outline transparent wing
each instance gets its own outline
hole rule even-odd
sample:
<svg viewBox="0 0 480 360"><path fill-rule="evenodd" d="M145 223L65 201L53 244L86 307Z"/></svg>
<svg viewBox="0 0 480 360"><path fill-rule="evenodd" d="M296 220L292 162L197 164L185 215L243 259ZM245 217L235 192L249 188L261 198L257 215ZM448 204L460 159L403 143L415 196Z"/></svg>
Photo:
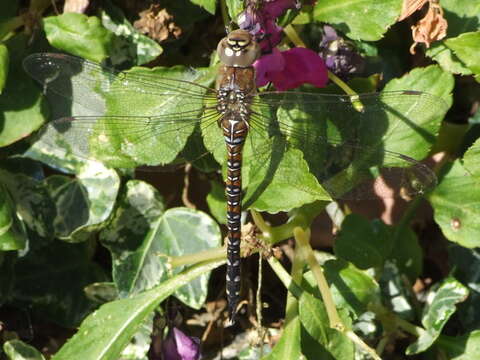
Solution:
<svg viewBox="0 0 480 360"><path fill-rule="evenodd" d="M436 184L436 177L430 169L416 160L424 158L429 152L441 120L448 108L442 99L425 93L408 91L358 95L354 97L311 93L287 92L260 93L252 99L254 104L250 122L251 132L262 138L256 146L260 153L269 153L268 157L283 156L293 147L301 150L310 170L332 197L344 199L365 199L383 197L410 196L426 192ZM273 163L258 155L253 161L259 163L252 173L261 175L266 163ZM281 166L281 159L275 162ZM294 182L293 178L283 180Z"/></svg>
<svg viewBox="0 0 480 360"><path fill-rule="evenodd" d="M96 159L115 167L134 167L142 164L153 165L168 163L182 150L190 136L201 126L209 126L215 122L218 116L213 105L209 106L216 98L216 90L185 80L208 81L199 76L199 72L168 70L168 74L177 78L164 77L145 69L140 72L119 72L79 58L61 54L33 54L25 59L24 66L29 74L42 84L45 92L57 94L52 105L54 109L65 99L80 105L81 109L76 108L73 116L64 117L49 123L42 129L36 147L57 156L72 154L83 159ZM95 114L95 116L76 116L76 115Z"/></svg>
<svg viewBox="0 0 480 360"><path fill-rule="evenodd" d="M200 101L205 98L215 98L216 91L192 81L201 81L201 74L190 71L177 71L175 78L164 77L144 68L141 72L117 71L80 58L62 54L48 53L39 53L28 56L23 63L26 72L41 84L45 92L50 91L81 105L85 108L92 110L97 114L104 114L106 110L109 99L118 96L129 101L117 104L117 109L123 115L127 114L131 115L135 108L133 101L146 102L141 98L156 99L158 104L163 104L180 98L189 103ZM151 113L141 115L155 115Z"/></svg>

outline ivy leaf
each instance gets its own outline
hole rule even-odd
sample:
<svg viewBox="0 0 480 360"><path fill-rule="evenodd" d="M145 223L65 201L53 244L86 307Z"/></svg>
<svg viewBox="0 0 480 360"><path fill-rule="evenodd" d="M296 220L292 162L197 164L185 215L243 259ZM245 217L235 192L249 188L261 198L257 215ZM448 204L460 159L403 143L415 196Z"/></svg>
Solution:
<svg viewBox="0 0 480 360"><path fill-rule="evenodd" d="M110 215L114 206L120 184L120 179L116 171L106 168L102 163L92 161L86 163L79 171L77 178L73 179L63 176L50 176L47 180L48 187L57 209L57 215L54 222L55 230L57 237L69 242L80 242L85 240L91 232L100 228Z"/></svg>
<svg viewBox="0 0 480 360"><path fill-rule="evenodd" d="M86 15L77 13L63 13L65 14L44 18L43 21L44 29L48 40L52 46L78 56L97 62L101 62L109 56L114 34L102 26L99 17L87 17Z"/></svg>
<svg viewBox="0 0 480 360"><path fill-rule="evenodd" d="M430 293L427 299L429 299L428 303L424 310L422 318L422 323L426 330L425 332L421 334L417 340L407 348L406 353L408 355L417 354L426 350L433 344L440 334L444 326L450 317L456 310L455 304L464 301L468 295L468 289L454 278L450 277L442 282L438 288Z"/></svg>
<svg viewBox="0 0 480 360"><path fill-rule="evenodd" d="M437 345L445 352L448 359L453 360L476 360L480 351L480 330L475 330L470 333L460 336L453 337L442 335L437 341Z"/></svg>
<svg viewBox="0 0 480 360"><path fill-rule="evenodd" d="M130 62L133 58L133 64L138 65L147 63L158 57L163 51L162 47L154 40L140 33L125 17L123 13L118 7L114 6L110 1L104 2L104 10L101 16L103 26L114 33L117 37L114 39L111 57L113 65L120 64L126 61Z"/></svg>
<svg viewBox="0 0 480 360"><path fill-rule="evenodd" d="M4 185L0 183L0 251L4 251L19 250L25 247L27 237L25 229L14 211L14 205L11 200L7 190Z"/></svg>
<svg viewBox="0 0 480 360"><path fill-rule="evenodd" d="M221 235L217 224L208 216L202 212L184 208L173 208L165 211L163 201L156 190L143 181L128 181L121 197L114 217L110 224L101 234L101 240L111 251L114 265L113 270L113 276L121 297L127 297L153 287L173 274L167 262L168 257L192 254L219 246L221 241ZM204 274L175 292L175 296L188 305L194 308L202 307L206 297L209 274ZM185 267L179 267L174 269L173 273L179 273Z"/></svg>

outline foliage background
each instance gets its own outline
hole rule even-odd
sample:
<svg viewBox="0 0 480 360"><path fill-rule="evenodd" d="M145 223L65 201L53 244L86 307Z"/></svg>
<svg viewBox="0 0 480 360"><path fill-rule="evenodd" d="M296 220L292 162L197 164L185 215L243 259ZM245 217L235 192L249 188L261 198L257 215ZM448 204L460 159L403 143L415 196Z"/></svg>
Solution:
<svg viewBox="0 0 480 360"><path fill-rule="evenodd" d="M170 27L149 28L148 37L137 30L141 25L148 28L149 1L91 3L83 13L62 13L63 2L4 0L0 5L0 143L3 155L0 167L0 288L3 357L11 359L34 358L55 354L55 359L142 359L159 357L158 343L167 318L169 326L182 324L184 332L204 338L202 353L211 357L230 342L238 358L260 358L260 348L272 358L319 358L354 359L364 355L353 350L352 342L328 327L324 309L309 273L304 274L303 293L285 309L285 290L271 270L265 270L264 300L271 305L265 312L266 340L264 347L251 347L241 334L257 332L246 319L238 328L222 330L223 268L209 272L222 264L223 190L219 173L188 172L190 200L202 211L183 206L184 173L133 174L29 150L32 135L46 122L59 116L44 98L40 87L22 71L22 60L30 53L42 51L65 52L122 69L137 65L194 67L205 74L204 82L213 80L213 51L225 31L216 0L176 0L160 2L171 17L156 18L156 22ZM281 19L286 23L291 20L310 48L316 49L321 37L321 23L328 23L349 38L368 60L364 78L351 80L350 85L360 84L370 90L386 84L436 93L451 106L430 149L431 159L440 184L424 199L406 207L396 202L393 206L382 203L373 213L371 205L352 207L357 214L347 215L334 242L326 228L324 205L305 206L289 215L291 223L303 219L311 227L313 245L329 252L318 252L343 320L387 358L405 358L406 354L427 359L476 359L480 351L479 271L480 207L479 138L480 2L476 0L441 0L448 26L447 37L412 56L407 52L411 42L410 27L418 15L397 24L402 0L363 1L345 0L322 0L305 7L303 13ZM256 285L256 259L247 259L244 274L250 289ZM228 0L226 9L233 18L242 9L240 1ZM184 321L173 322L168 315L172 308L179 308ZM160 253L179 260L173 271ZM374 218L387 219L387 211L393 211L394 227ZM285 223L286 215L268 218L275 224ZM182 258L207 251L209 258ZM194 319L196 325L185 326L186 319ZM64 341L75 333L75 337L62 348ZM383 74L379 83L373 74ZM287 315L288 323L277 323ZM288 188L275 189L288 194ZM279 341L278 328L284 331Z"/></svg>

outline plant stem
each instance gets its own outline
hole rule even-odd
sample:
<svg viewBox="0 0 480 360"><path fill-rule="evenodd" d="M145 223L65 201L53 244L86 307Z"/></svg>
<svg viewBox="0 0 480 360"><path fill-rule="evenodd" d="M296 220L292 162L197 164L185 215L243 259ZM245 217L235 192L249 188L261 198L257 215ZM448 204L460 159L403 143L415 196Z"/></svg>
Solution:
<svg viewBox="0 0 480 360"><path fill-rule="evenodd" d="M172 268L174 268L185 265L190 265L201 262L208 261L212 261L225 260L226 256L226 252L224 247L219 247L217 248L211 249L196 253L187 255L169 257L168 265Z"/></svg>
<svg viewBox="0 0 480 360"><path fill-rule="evenodd" d="M315 257L312 249L309 243L309 239L307 233L302 230L299 226L294 229L294 234L297 245L297 250L306 261L315 277L316 281L324 302L330 323L330 327L339 331L344 332L345 327L339 316L329 288L328 282L327 282L322 269Z"/></svg>

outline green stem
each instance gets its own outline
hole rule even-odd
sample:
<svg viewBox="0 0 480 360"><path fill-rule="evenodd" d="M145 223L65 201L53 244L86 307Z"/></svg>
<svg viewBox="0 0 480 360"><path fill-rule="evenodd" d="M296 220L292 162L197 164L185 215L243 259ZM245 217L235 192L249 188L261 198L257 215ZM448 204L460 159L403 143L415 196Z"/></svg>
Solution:
<svg viewBox="0 0 480 360"><path fill-rule="evenodd" d="M169 257L168 265L172 268L174 268L185 265L190 265L201 262L208 261L214 261L223 260L226 258L226 254L225 247L219 247L217 248L211 249L196 253L187 255Z"/></svg>
<svg viewBox="0 0 480 360"><path fill-rule="evenodd" d="M297 245L297 250L306 261L308 264L315 278L327 311L330 327L339 331L344 332L345 327L339 316L327 281L324 275L321 267L314 255L313 250L310 245L308 235L299 227L294 228L294 234Z"/></svg>

